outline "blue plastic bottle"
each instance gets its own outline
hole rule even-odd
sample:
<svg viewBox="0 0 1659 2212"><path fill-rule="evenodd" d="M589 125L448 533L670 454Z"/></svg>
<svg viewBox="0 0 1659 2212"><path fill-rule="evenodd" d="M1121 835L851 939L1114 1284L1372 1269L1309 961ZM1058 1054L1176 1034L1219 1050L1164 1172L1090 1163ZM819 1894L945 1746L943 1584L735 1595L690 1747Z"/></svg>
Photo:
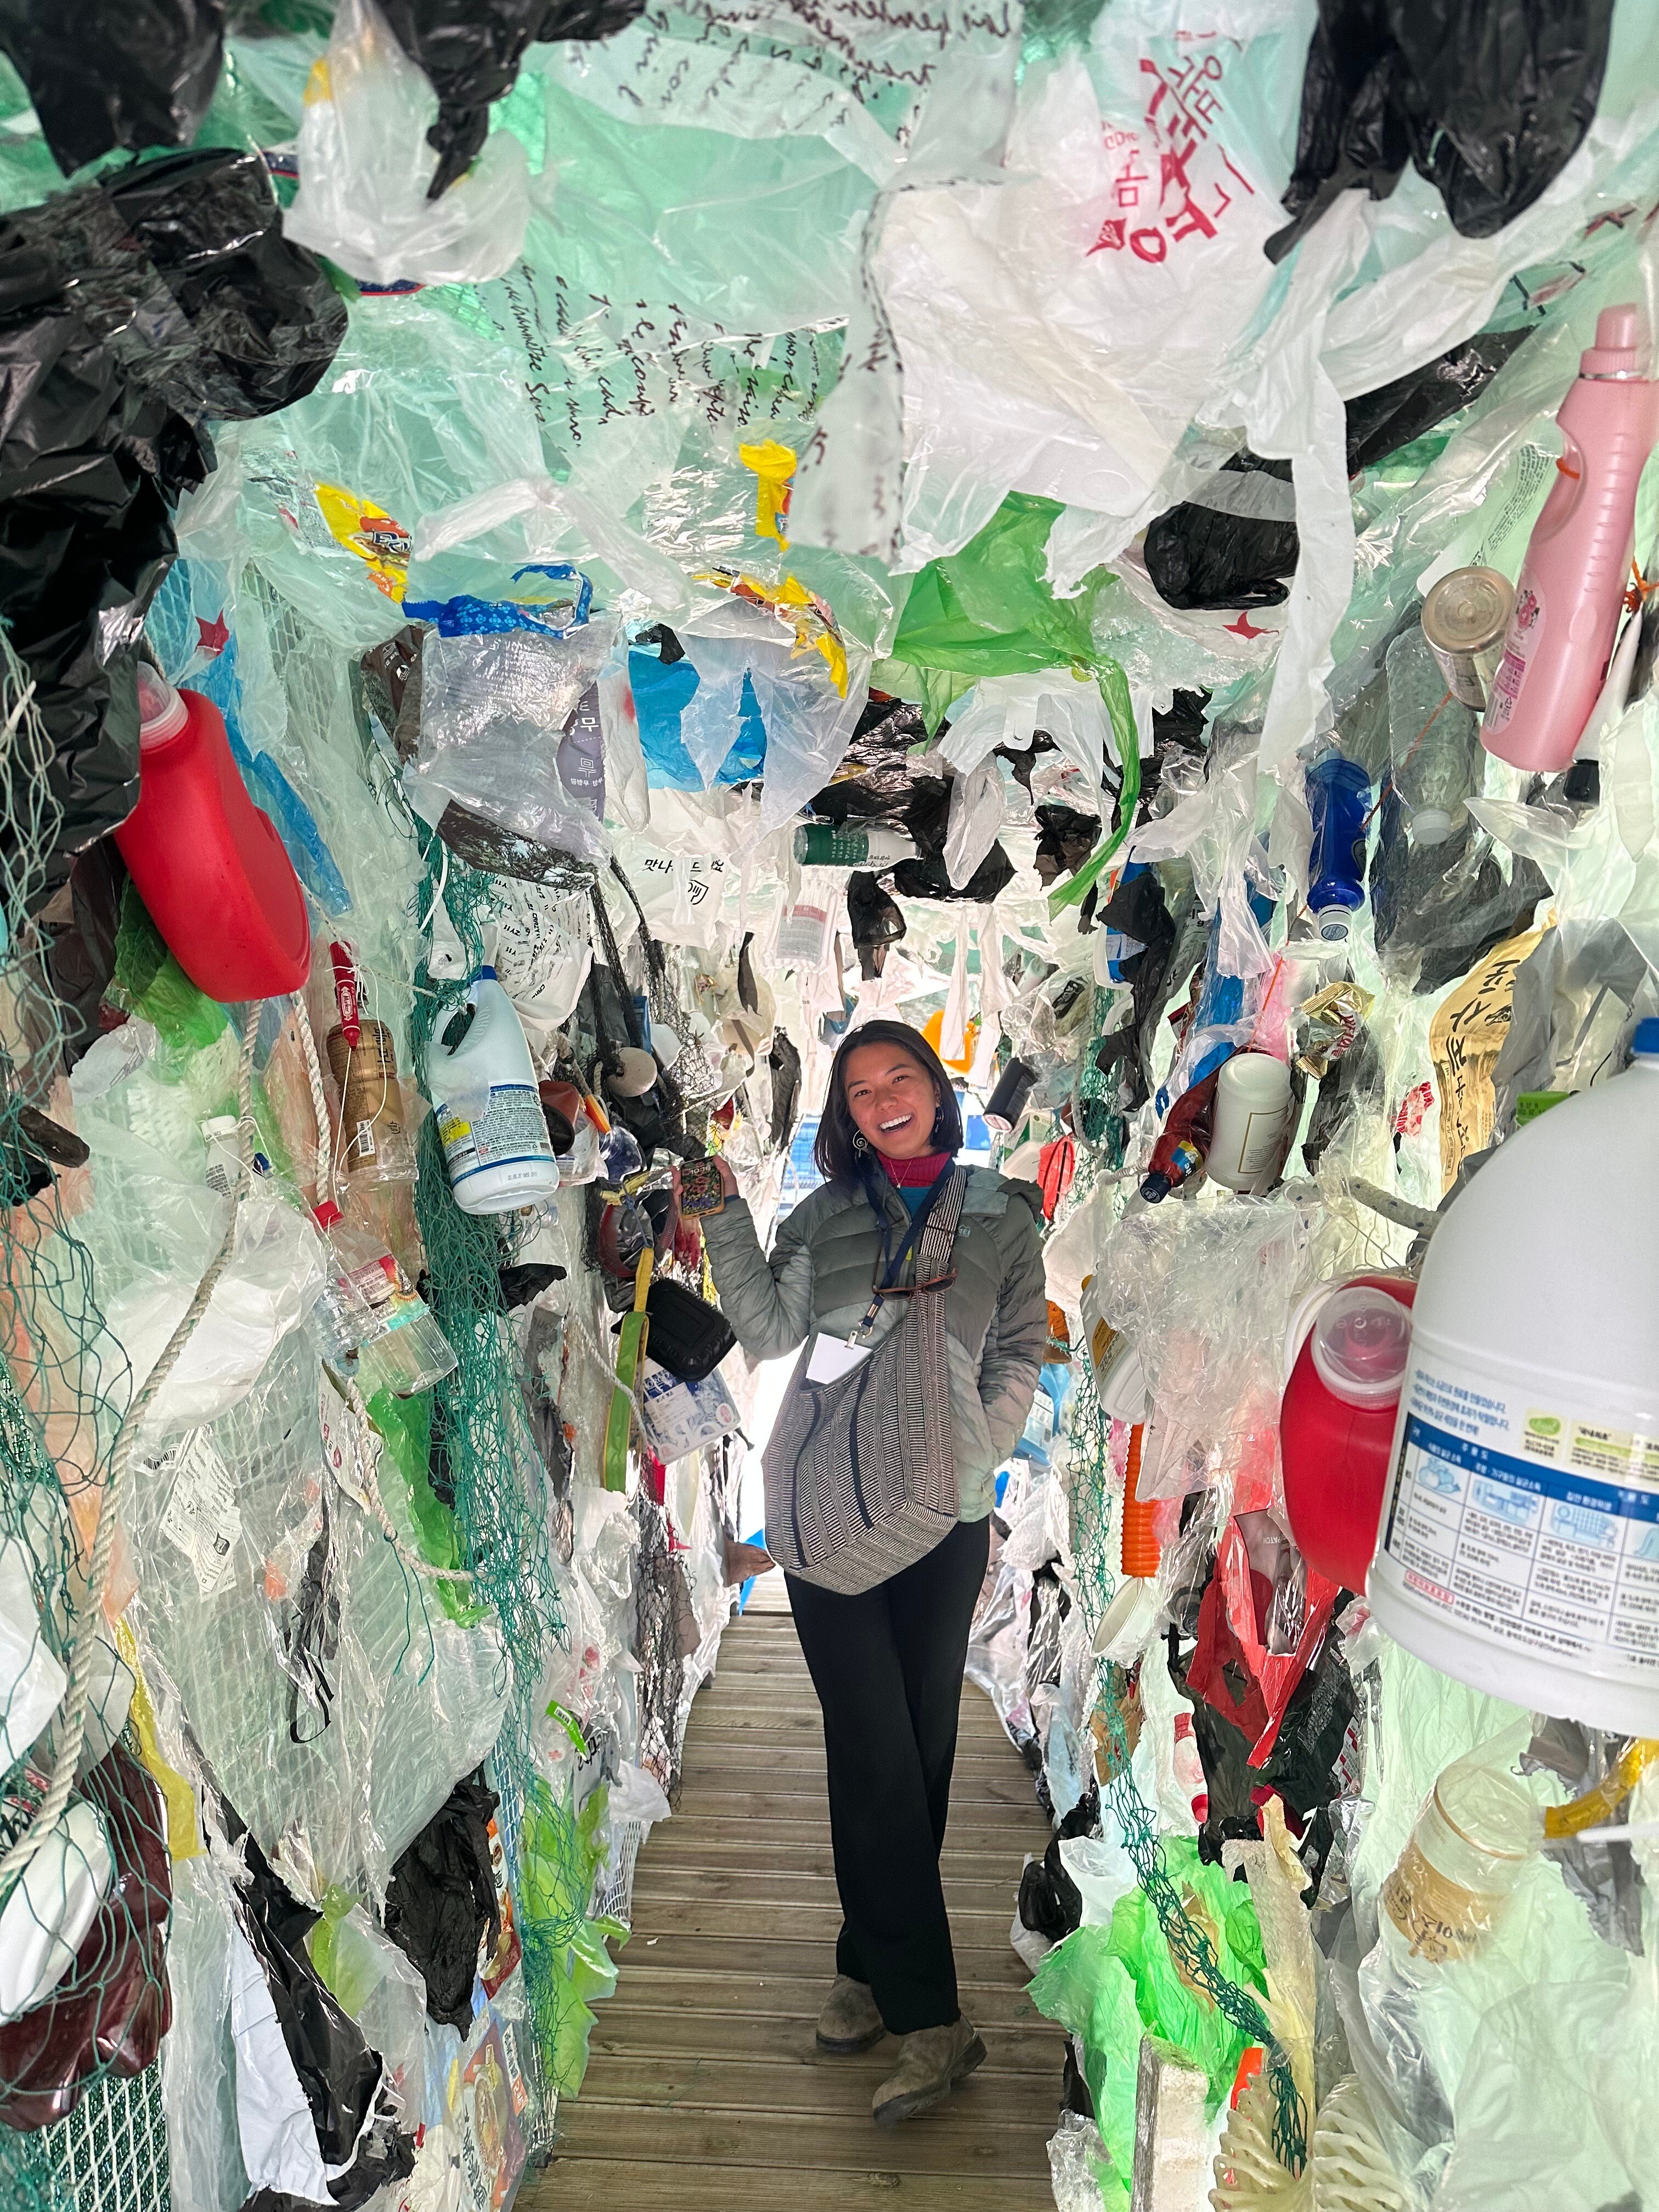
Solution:
<svg viewBox="0 0 1659 2212"><path fill-rule="evenodd" d="M1370 786L1364 768L1333 750L1315 762L1306 771L1305 790L1313 826L1308 904L1317 934L1328 942L1340 942L1348 937L1352 915L1364 904L1366 829L1370 803Z"/></svg>

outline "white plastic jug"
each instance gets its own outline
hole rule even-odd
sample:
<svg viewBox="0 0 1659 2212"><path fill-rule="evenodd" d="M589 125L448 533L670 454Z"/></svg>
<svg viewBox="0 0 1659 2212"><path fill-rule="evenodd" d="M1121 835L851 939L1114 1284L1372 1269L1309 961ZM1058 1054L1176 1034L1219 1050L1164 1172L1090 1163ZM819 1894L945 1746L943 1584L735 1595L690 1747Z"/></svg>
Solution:
<svg viewBox="0 0 1659 2212"><path fill-rule="evenodd" d="M1557 1105L1506 1142L1449 1210L1430 1248L1415 1304L1413 1343L1367 1599L1385 1632L1444 1674L1522 1705L1620 1734L1659 1735L1659 1019L1638 1024L1629 1071Z"/></svg>
<svg viewBox="0 0 1659 2212"><path fill-rule="evenodd" d="M460 1209L477 1215L505 1212L550 1199L560 1181L530 1051L515 1008L488 964L474 978L467 997L473 1015L462 1030L455 1020L441 1025L428 1050L428 1082L453 1195Z"/></svg>

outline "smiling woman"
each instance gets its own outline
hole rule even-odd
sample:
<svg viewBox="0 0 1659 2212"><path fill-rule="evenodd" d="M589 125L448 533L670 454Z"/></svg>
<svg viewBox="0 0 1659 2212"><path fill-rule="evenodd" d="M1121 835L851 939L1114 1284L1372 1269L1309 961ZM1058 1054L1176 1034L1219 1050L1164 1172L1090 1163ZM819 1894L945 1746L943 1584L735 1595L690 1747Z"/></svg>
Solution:
<svg viewBox="0 0 1659 2212"><path fill-rule="evenodd" d="M948 1073L921 1034L896 1021L874 1021L853 1032L836 1054L814 1153L826 1182L858 1183L877 1157L886 1162L911 1162L938 1155L941 1166L961 1149L964 1139L960 1113Z"/></svg>
<svg viewBox="0 0 1659 2212"><path fill-rule="evenodd" d="M705 1224L707 1248L725 1314L751 1358L777 1359L807 1340L767 1456L769 1545L785 1564L793 1621L823 1712L835 1871L843 1912L833 1984L817 2021L820 2049L850 2055L894 2033L904 2039L897 2070L875 2092L874 2118L892 2123L938 2103L984 2059L984 2045L962 2012L939 1869L969 1627L986 1569L994 1474L1021 1434L1048 1339L1036 1187L956 1164L964 1131L948 1074L921 1035L900 1024L878 1020L851 1033L836 1053L814 1151L826 1182L788 1216L767 1259L744 1201L733 1193ZM899 1461L924 1430L940 1444L943 1510L915 1513ZM911 1359L891 1421L877 1412L905 1345ZM876 1496L884 1486L902 1502L884 1524ZM851 1571L845 1562L862 1545L882 1563ZM781 1435L799 1441L775 1465Z"/></svg>

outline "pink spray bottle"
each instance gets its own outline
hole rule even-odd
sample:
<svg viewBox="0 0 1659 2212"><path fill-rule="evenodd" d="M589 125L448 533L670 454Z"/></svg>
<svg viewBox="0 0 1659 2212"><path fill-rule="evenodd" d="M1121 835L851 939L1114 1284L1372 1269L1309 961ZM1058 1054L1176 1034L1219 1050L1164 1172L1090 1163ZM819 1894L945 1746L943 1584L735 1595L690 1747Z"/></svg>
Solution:
<svg viewBox="0 0 1659 2212"><path fill-rule="evenodd" d="M1597 699L1608 665L1630 571L1638 482L1659 430L1659 384L1638 373L1638 314L1634 304L1605 308L1598 318L1595 344L1582 355L1581 371L1558 413L1565 445L1555 482L1534 525L1517 585L1515 605L1480 731L1488 752L1519 769L1553 774L1567 767Z"/></svg>

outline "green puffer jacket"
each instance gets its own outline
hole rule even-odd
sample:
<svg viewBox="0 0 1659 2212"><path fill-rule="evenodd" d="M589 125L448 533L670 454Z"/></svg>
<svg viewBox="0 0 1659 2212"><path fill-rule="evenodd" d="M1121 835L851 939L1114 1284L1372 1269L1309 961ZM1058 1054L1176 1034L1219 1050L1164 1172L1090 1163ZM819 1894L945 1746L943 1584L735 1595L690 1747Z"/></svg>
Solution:
<svg viewBox="0 0 1659 2212"><path fill-rule="evenodd" d="M992 1509L994 1475L1018 1440L1033 1400L1048 1336L1045 1276L1039 1234L1042 1203L1036 1185L972 1168L951 1256L957 1280L945 1293L951 1389L962 1520L981 1519ZM734 1197L702 1224L720 1305L742 1347L753 1359L774 1359L792 1352L817 1329L846 1338L867 1309L881 1246L877 1218L865 1194L825 1184L792 1212L779 1231L769 1261L762 1253L747 1202ZM902 1200L890 1185L883 1191L896 1251L909 1224ZM902 1300L887 1304L872 1335L872 1343L900 1323Z"/></svg>

